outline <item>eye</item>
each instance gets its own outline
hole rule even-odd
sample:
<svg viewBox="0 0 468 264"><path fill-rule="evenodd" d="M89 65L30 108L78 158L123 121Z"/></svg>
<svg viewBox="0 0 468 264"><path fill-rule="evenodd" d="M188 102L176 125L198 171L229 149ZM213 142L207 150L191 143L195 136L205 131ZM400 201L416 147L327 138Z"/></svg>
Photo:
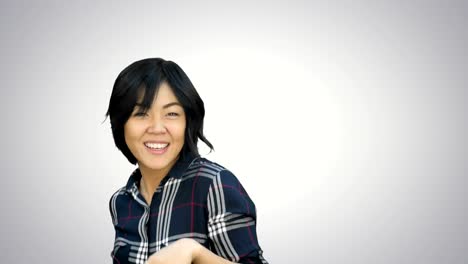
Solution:
<svg viewBox="0 0 468 264"><path fill-rule="evenodd" d="M167 116L172 117L178 117L179 115L179 113L174 112L171 112L167 113Z"/></svg>
<svg viewBox="0 0 468 264"><path fill-rule="evenodd" d="M133 116L138 117L142 117L147 116L147 113L143 112L137 112L133 114Z"/></svg>

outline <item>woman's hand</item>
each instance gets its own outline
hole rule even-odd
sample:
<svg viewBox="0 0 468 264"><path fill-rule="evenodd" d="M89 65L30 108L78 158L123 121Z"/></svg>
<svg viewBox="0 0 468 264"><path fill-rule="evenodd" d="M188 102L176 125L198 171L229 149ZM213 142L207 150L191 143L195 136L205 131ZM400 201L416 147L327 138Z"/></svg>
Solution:
<svg viewBox="0 0 468 264"><path fill-rule="evenodd" d="M198 250L202 247L199 243L192 239L183 238L185 239L180 239L150 256L146 263L149 264L191 264L195 257Z"/></svg>
<svg viewBox="0 0 468 264"><path fill-rule="evenodd" d="M164 248L150 256L145 264L213 264L232 264L234 263L221 257L215 254L209 250L204 247L196 241L188 238L184 238L177 241Z"/></svg>

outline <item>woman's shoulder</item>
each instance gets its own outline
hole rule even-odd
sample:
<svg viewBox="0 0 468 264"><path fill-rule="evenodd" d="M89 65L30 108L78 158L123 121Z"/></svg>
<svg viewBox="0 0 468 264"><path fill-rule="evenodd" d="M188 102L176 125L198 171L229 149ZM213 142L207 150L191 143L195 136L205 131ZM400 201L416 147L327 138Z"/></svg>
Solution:
<svg viewBox="0 0 468 264"><path fill-rule="evenodd" d="M136 191L138 187L137 188L136 182L141 178L141 174L138 168L136 168L131 174L127 181L127 183L123 186L119 188L112 194L110 198L110 202L115 202L120 197L129 197L130 194L131 196L131 193Z"/></svg>
<svg viewBox="0 0 468 264"><path fill-rule="evenodd" d="M227 168L220 164L203 157L199 157L194 159L187 170L187 174L195 176L195 175L207 177L213 181L219 184L226 184L239 185L240 183L237 177Z"/></svg>
<svg viewBox="0 0 468 264"><path fill-rule="evenodd" d="M202 157L196 157L191 163L188 167L186 174L192 174L194 173L199 174L203 174L203 176L209 176L214 177L222 171L226 170L227 169L223 166L206 158Z"/></svg>

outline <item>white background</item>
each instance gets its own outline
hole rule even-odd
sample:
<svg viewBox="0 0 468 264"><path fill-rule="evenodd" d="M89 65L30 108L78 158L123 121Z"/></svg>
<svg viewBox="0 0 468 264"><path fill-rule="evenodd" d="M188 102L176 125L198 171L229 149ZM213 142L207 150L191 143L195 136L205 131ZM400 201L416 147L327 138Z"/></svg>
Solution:
<svg viewBox="0 0 468 264"><path fill-rule="evenodd" d="M223 165L235 173L257 205L259 240L269 263L466 263L468 249L467 178L467 39L468 5L461 1L109 1L2 1L0 7L1 147L2 190L1 194L0 257L2 263L109 263L114 236L107 203L113 192L124 185L133 168L114 146L108 119L102 124L113 83L119 72L133 61L149 57L159 57L175 61L186 71L206 104L205 133L217 150L206 157Z"/></svg>

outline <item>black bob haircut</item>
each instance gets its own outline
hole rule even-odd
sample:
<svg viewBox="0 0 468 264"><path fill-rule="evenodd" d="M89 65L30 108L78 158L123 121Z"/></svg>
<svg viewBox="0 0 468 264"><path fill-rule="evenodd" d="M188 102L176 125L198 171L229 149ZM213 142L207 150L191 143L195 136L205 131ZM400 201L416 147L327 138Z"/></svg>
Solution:
<svg viewBox="0 0 468 264"><path fill-rule="evenodd" d="M130 163L136 164L137 160L129 149L125 141L124 132L124 126L133 111L136 104L141 104L142 110L146 111L151 108L154 98L161 84L165 82L169 85L176 97L183 107L186 117L185 142L180 154L182 158L187 155L199 156L197 144L199 138L213 151L213 146L205 137L203 133L203 121L205 113L204 104L192 83L186 74L176 63L159 58L149 58L134 62L125 68L118 76L114 84L106 117L110 116L111 127L114 141L118 149L123 153ZM143 98L139 102L139 96L143 92Z"/></svg>

